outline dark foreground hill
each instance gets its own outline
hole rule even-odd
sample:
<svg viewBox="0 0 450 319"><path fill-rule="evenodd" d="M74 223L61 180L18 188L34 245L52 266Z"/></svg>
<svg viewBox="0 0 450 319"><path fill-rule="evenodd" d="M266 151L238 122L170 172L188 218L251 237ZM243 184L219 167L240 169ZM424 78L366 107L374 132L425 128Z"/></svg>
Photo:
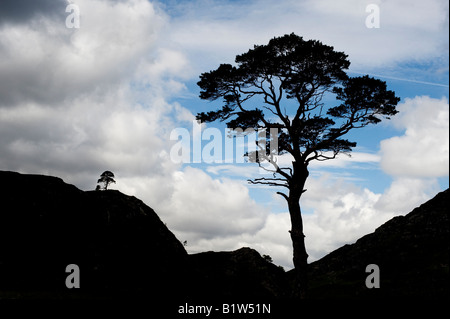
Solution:
<svg viewBox="0 0 450 319"><path fill-rule="evenodd" d="M192 285L196 292L194 295L201 296L210 300L231 300L236 297L239 300L244 300L249 298L253 300L282 299L289 297L289 287L285 271L281 268L266 260L255 250L245 247L235 251L227 252L206 252L188 256L192 266L197 272L195 279L196 283Z"/></svg>
<svg viewBox="0 0 450 319"><path fill-rule="evenodd" d="M447 189L405 216L397 216L376 229L375 232L362 237L353 244L344 246L336 250L319 260L309 265L311 281L310 286L310 294L312 298L352 298L367 299L378 298L387 299L410 298L433 299L450 298L449 263L450 240L449 235L449 199L450 191ZM375 264L379 267L380 288L367 289L365 282L367 277L373 271L365 272L368 264Z"/></svg>
<svg viewBox="0 0 450 319"><path fill-rule="evenodd" d="M153 210L138 199L113 190L84 192L56 177L24 174L0 171L0 298L103 299L131 299L187 301L245 299L253 301L290 298L290 275L266 260L254 249L244 248L231 252L210 252L188 255L180 242L164 224ZM348 298L449 297L449 232L448 213L449 193L448 189L404 217L396 217L380 227L372 234L364 236L354 244L342 247L310 265L310 298ZM365 269L368 264L377 264L380 269L380 289L368 289L365 285L366 274ZM75 263L80 269L80 288L68 289L66 285L66 266Z"/></svg>
<svg viewBox="0 0 450 319"><path fill-rule="evenodd" d="M113 190L84 192L56 177L35 175L24 175L12 172L0 172L0 193L1 201L0 224L0 297L24 298L31 297L72 298L85 297L106 298L143 296L157 292L161 296L183 294L181 283L185 277L187 254L182 245L161 221L154 211L138 199ZM66 268L68 264L76 264L80 269L80 289L67 289L65 282L67 277ZM176 284L181 289L172 289Z"/></svg>
<svg viewBox="0 0 450 319"><path fill-rule="evenodd" d="M175 300L223 298L232 296L259 297L279 297L284 295L286 290L284 271L264 259L255 250L243 248L235 252L207 253L189 256L180 242L151 208L138 199L115 190L84 192L56 177L37 175L30 175L0 171L0 298L24 298L139 299ZM66 266L75 263L80 269L80 288L67 289L66 279L72 272L66 273Z"/></svg>

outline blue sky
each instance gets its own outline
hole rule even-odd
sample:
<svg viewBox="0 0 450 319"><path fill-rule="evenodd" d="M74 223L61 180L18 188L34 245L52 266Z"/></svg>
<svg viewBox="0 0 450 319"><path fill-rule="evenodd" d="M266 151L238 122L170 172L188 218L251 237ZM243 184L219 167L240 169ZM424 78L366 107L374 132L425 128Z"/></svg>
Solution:
<svg viewBox="0 0 450 319"><path fill-rule="evenodd" d="M374 68L370 66L365 70L363 66L358 66L354 72L352 66L348 73L351 77L367 74L387 82L388 89L395 91L402 101L406 98L413 98L417 96L427 96L438 99L444 97L448 97L448 63L439 58L435 60L406 61L388 69L381 67ZM344 175L360 187L366 187L375 192L382 193L389 187L393 179L390 175L385 173L380 167L379 163L371 161L371 162L361 162L344 171L340 168L319 168L312 171L313 176L319 176L325 172L341 177ZM375 155L380 151L380 141L403 133L404 129L394 127L388 123L381 124L350 132L347 136L353 141L358 142L355 151L365 152ZM188 97L174 100L185 106L195 114L201 112L217 109L220 105L220 101L212 102L206 102L198 99L199 89L196 84L198 78L185 82L187 89L192 95ZM282 212L286 210L283 202L274 205L269 193L278 190L274 188L267 188L263 190L260 188L250 189L252 196L259 202L271 206L272 211ZM215 176L218 170L211 168L212 164L188 164L209 172L213 171ZM437 178L440 189L448 189L448 176ZM168 12L176 11L177 1L162 2L169 8ZM226 63L232 63L235 55L246 52L242 51L228 57ZM224 129L223 123L216 122L208 125ZM254 164L248 163L235 165L238 166L251 168ZM237 174L233 178L242 180L243 176ZM175 20L181 13L177 12L172 15ZM229 178L231 169L227 166L226 171ZM223 62L218 60L217 66ZM204 141L203 146L210 142ZM205 68L205 72L211 70Z"/></svg>
<svg viewBox="0 0 450 319"><path fill-rule="evenodd" d="M350 157L342 156L335 160L312 166L302 203L309 261L315 260L343 244L352 242L398 214L404 214L448 187L449 145L449 93L448 1L302 0L220 1L216 0L172 1L124 0L72 0L80 9L80 28L68 28L65 23L67 1L35 0L32 5L17 8L15 1L2 1L0 7L0 169L56 175L84 190L94 189L99 174L105 170L114 171L117 180L116 189L140 198L153 208L181 241L188 240L187 250L192 253L210 250L231 250L247 245L273 257L274 262L288 268L292 265L289 217L283 199L275 194L275 188L248 186L246 179L261 173L254 164L181 164L173 162L169 154L175 142L170 140L170 133L177 128L192 129L192 120L197 112L218 108L219 104L200 101L196 83L200 74L216 68L222 63L233 63L235 56L245 52L256 44L266 44L271 38L293 32L307 39L316 39L349 55L351 76L366 74L382 79L402 99L398 106L400 113L391 120L353 132L348 136L359 144ZM366 28L368 4L376 4L380 9L380 28ZM214 123L207 126L223 129L223 124Z"/></svg>

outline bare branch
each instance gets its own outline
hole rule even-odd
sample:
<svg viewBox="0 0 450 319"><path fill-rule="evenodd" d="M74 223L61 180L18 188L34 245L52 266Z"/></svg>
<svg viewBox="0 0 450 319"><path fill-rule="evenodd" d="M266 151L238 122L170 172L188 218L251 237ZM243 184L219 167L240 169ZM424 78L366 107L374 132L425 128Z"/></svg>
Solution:
<svg viewBox="0 0 450 319"><path fill-rule="evenodd" d="M290 200L289 199L287 195L281 192L277 192L277 194L278 194L285 198L286 201Z"/></svg>
<svg viewBox="0 0 450 319"><path fill-rule="evenodd" d="M278 173L277 172L277 169L270 169L263 166L262 165L259 161L258 163L259 167L268 172L270 172L274 174ZM273 163L272 165L274 165Z"/></svg>
<svg viewBox="0 0 450 319"><path fill-rule="evenodd" d="M290 168L290 174L289 174L285 172L281 169L280 168L274 159L273 154L268 155L266 154L266 150L258 144L257 145L260 150L258 153L258 157L262 157L263 160L265 160L271 164L275 169L273 170L268 169L262 166L261 165L261 161L258 163L260 167L267 171L274 173L277 173L281 175L286 179L289 181L292 177L292 171ZM287 168L282 168L285 169L289 169Z"/></svg>
<svg viewBox="0 0 450 319"><path fill-rule="evenodd" d="M316 150L313 151L315 155L306 159L306 163L308 163L312 160L323 161L334 159L336 158L336 157L340 152L337 150L333 151L333 155L331 156L324 155L323 153Z"/></svg>
<svg viewBox="0 0 450 319"><path fill-rule="evenodd" d="M289 186L286 180L281 178L268 178L262 177L264 178L258 178L253 180L249 180L247 181L251 184L260 184L264 185L281 187L285 187L289 189ZM285 182L284 184L278 183L278 181Z"/></svg>
<svg viewBox="0 0 450 319"><path fill-rule="evenodd" d="M291 177L293 173L293 171L291 167L282 167L284 168L280 168L280 170L289 170Z"/></svg>
<svg viewBox="0 0 450 319"><path fill-rule="evenodd" d="M273 115L277 116L277 115L271 108L266 106L261 106L271 112Z"/></svg>
<svg viewBox="0 0 450 319"><path fill-rule="evenodd" d="M266 79L269 84L270 84L269 88L271 92L271 94L270 94L264 90L265 91L267 95L266 96L270 97L272 101L270 104L269 102L269 104L274 106L276 110L276 114L282 121L285 124L286 128L290 127L290 123L288 118L284 115L283 114L280 107L280 104L282 93L280 93L278 99L276 94L274 85L272 81L272 79L267 76ZM282 92L281 88L281 84L278 91Z"/></svg>

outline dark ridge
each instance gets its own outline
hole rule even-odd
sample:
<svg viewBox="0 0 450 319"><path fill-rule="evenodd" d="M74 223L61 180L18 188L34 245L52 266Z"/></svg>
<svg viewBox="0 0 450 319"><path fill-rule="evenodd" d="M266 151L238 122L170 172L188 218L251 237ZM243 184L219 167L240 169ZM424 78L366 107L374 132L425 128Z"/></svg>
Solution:
<svg viewBox="0 0 450 319"><path fill-rule="evenodd" d="M0 299L101 299L171 301L206 300L216 301L231 300L281 300L291 298L292 274L273 264L253 249L243 248L229 252L210 252L188 255L181 243L152 209L138 199L115 190L84 192L56 177L0 171ZM449 189L404 216L395 217L378 228L374 233L366 235L351 245L346 245L309 265L309 298L314 299L382 299L417 298L440 299L449 297ZM68 275L65 270L68 264L77 264L80 269L80 289L67 289L65 282ZM365 267L374 263L380 267L380 288L367 289L365 282L368 275Z"/></svg>
<svg viewBox="0 0 450 319"><path fill-rule="evenodd" d="M408 298L412 297L432 299L449 297L449 242L449 190L447 189L405 216L397 216L377 228L375 232L364 236L351 245L346 245L332 252L321 259L309 265L310 269L310 293L312 298ZM366 267L369 263L379 265L380 273L380 288L367 289L365 281L370 272L366 273Z"/></svg>
<svg viewBox="0 0 450 319"><path fill-rule="evenodd" d="M168 229L153 210L138 199L115 190L83 192L72 185L64 183L61 179L49 176L27 175L10 172L0 172L0 191L2 202L2 209L0 215L0 296L16 298L47 295L53 298L74 298L90 296L97 298L122 298L152 295L157 291L159 295L184 295L182 289L173 290L173 285L179 285L184 280L187 269L187 254L182 244ZM65 284L65 280L68 275L64 270L68 264L77 264L80 268L80 289L68 289Z"/></svg>

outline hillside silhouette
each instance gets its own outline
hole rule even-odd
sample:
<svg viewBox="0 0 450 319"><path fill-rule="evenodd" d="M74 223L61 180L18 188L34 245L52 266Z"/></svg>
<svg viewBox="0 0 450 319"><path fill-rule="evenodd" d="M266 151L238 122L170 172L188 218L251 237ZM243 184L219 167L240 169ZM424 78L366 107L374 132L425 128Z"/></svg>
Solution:
<svg viewBox="0 0 450 319"><path fill-rule="evenodd" d="M56 177L35 175L26 175L10 172L0 172L0 192L2 199L2 210L0 216L0 290L8 291L15 297L44 294L55 298L97 296L95 297L141 296L158 291L161 295L183 293L170 289L185 277L183 267L187 261L187 254L182 245L161 221L154 211L137 198L125 195L116 190L84 192ZM65 284L65 267L71 263L80 266L80 289L68 290Z"/></svg>
<svg viewBox="0 0 450 319"><path fill-rule="evenodd" d="M449 232L449 188L406 215L393 218L379 227L372 233L364 236L351 245L345 245L309 265L309 270L312 280L310 286L310 292L313 298L366 299L401 299L418 298L431 300L450 297L449 264L450 239ZM377 264L380 270L380 289L367 289L365 279L369 274L364 271L368 264Z"/></svg>
<svg viewBox="0 0 450 319"><path fill-rule="evenodd" d="M57 177L0 171L0 299L128 299L153 298L176 300L219 300L232 297L237 298L290 299L291 272L286 272L261 256L255 249L243 248L230 252L208 252L188 255L182 244L160 219L154 210L135 197L126 195L116 190L98 191L82 191ZM364 236L352 245L346 245L310 265L310 298L382 298L415 297L446 298L449 294L448 260L449 240L448 207L449 191L446 190L405 216L396 217L379 227L374 233ZM365 284L367 264L377 264L381 271L381 289L366 289ZM80 267L80 288L68 289L64 283L68 275L65 270L70 263Z"/></svg>

